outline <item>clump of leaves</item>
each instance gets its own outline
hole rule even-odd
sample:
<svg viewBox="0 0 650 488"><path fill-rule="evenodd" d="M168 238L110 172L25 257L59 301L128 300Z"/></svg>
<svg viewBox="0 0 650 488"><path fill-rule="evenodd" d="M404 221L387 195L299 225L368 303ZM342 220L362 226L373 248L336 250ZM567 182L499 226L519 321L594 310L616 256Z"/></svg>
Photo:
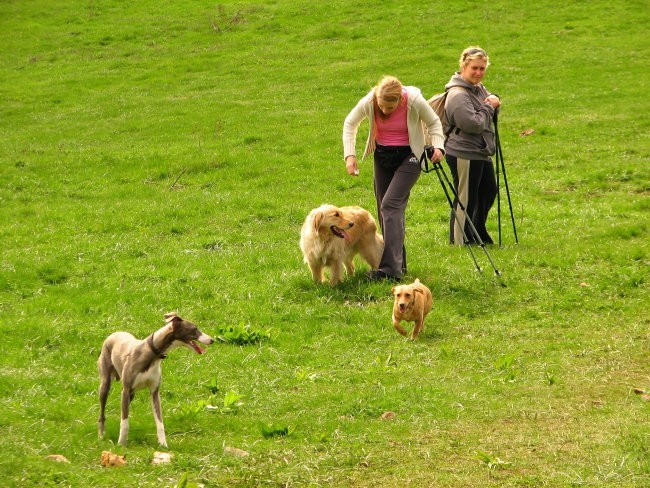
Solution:
<svg viewBox="0 0 650 488"><path fill-rule="evenodd" d="M222 413L230 413L238 411L239 407L243 406L242 396L236 392L231 390L226 393L224 397L223 404Z"/></svg>
<svg viewBox="0 0 650 488"><path fill-rule="evenodd" d="M393 368L397 368L397 362L393 358L391 351L385 359L380 355L376 356L372 366L374 370L382 372L387 372Z"/></svg>
<svg viewBox="0 0 650 488"><path fill-rule="evenodd" d="M516 358L514 355L505 355L500 358L496 360L494 364L496 368L503 376L503 381L512 382L516 379L517 371L514 365Z"/></svg>
<svg viewBox="0 0 650 488"><path fill-rule="evenodd" d="M237 325L224 326L217 331L217 339L225 343L230 343L240 345L254 344L270 338L270 329L263 331L254 329L248 325L241 323Z"/></svg>
<svg viewBox="0 0 650 488"><path fill-rule="evenodd" d="M503 460L498 457L493 456L484 452L478 451L477 454L478 459L486 465L490 471L498 469L502 469L511 464L511 463Z"/></svg>
<svg viewBox="0 0 650 488"><path fill-rule="evenodd" d="M274 437L291 435L295 429L284 424L280 425L281 424L265 423L260 423L260 429L263 437L268 439Z"/></svg>
<svg viewBox="0 0 650 488"><path fill-rule="evenodd" d="M237 413L240 407L244 404L242 400L243 396L236 392L230 389L224 396L223 403L221 406L216 404L216 396L212 395L209 400L204 406L205 410L216 411L223 413Z"/></svg>
<svg viewBox="0 0 650 488"><path fill-rule="evenodd" d="M180 409L180 414L184 416L194 416L205 410L210 411L227 414L235 414L239 412L240 407L244 405L243 396L234 391L229 391L225 394L222 402L220 402L216 394L220 389L216 385L208 388L216 388L216 391L206 399L202 399L183 405Z"/></svg>
<svg viewBox="0 0 650 488"><path fill-rule="evenodd" d="M302 366L298 367L294 373L295 378L300 381L307 381L305 380L315 381L318 377L318 373L314 372L311 372L306 368Z"/></svg>
<svg viewBox="0 0 650 488"><path fill-rule="evenodd" d="M214 399L214 395L207 399L208 400L203 399L182 405L179 410L179 415L186 417L193 417L201 412L206 409L213 409Z"/></svg>
<svg viewBox="0 0 650 488"><path fill-rule="evenodd" d="M194 482L190 481L189 480L188 474L186 471L181 477L177 484L176 484L174 488L197 488L203 485L200 485Z"/></svg>
<svg viewBox="0 0 650 488"><path fill-rule="evenodd" d="M219 392L220 389L217 382L217 378L215 377L210 380L206 386L206 388L208 388L212 395L214 395Z"/></svg>
<svg viewBox="0 0 650 488"><path fill-rule="evenodd" d="M554 375L552 373L548 372L545 373L547 383L552 386L553 385L556 383L556 379Z"/></svg>

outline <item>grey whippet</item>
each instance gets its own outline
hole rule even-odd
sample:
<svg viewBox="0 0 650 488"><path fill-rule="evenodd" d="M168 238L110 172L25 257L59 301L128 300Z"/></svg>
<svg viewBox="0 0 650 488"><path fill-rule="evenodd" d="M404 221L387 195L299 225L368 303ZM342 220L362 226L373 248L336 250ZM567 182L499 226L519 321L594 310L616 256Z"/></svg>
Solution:
<svg viewBox="0 0 650 488"><path fill-rule="evenodd" d="M105 408L112 381L121 379L123 384L121 399L121 414L120 431L118 443L126 447L129 427L129 408L136 390L149 387L153 414L156 425L158 441L160 445L167 447L160 403L159 389L161 381L161 362L165 357L168 350L183 345L200 354L205 352L195 341L208 345L214 342L213 338L200 331L196 325L179 317L174 311L164 315L167 324L143 340L138 340L128 332L115 332L104 341L98 362L100 381L99 395L100 411L98 426L99 437L103 439L105 427Z"/></svg>

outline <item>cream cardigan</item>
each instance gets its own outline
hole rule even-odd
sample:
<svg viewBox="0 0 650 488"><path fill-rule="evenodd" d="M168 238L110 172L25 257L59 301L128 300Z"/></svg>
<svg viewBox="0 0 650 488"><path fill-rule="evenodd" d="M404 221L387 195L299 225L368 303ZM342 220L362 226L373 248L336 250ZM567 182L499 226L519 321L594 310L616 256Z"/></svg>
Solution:
<svg viewBox="0 0 650 488"><path fill-rule="evenodd" d="M422 95L419 88L406 85L407 95L407 124L409 136L409 144L415 156L420 157L424 150L426 131L427 141L436 148L443 150L445 141L442 124L439 118ZM369 135L362 159L374 151L376 143L373 137L374 129L373 99L374 89L363 97L347 116L344 122L343 131L344 158L351 155L356 156L356 138L359 125L367 117L370 124Z"/></svg>

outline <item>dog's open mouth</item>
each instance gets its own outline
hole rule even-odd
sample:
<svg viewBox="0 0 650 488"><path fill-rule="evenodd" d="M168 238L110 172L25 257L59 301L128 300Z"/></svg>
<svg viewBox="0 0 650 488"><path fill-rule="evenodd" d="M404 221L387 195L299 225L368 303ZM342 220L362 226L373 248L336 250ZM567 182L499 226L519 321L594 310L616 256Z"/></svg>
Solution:
<svg viewBox="0 0 650 488"><path fill-rule="evenodd" d="M197 354L201 354L205 353L205 350L198 345L195 341L189 341L189 343L188 344L195 350Z"/></svg>
<svg viewBox="0 0 650 488"><path fill-rule="evenodd" d="M333 225L330 228L333 234L340 238L347 240L345 241L350 241L349 235L342 229Z"/></svg>

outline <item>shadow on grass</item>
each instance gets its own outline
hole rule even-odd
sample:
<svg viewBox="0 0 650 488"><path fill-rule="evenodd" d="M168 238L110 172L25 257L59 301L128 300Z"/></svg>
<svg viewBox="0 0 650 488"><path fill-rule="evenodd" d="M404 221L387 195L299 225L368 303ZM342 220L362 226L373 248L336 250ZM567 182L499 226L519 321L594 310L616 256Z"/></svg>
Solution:
<svg viewBox="0 0 650 488"><path fill-rule="evenodd" d="M356 272L354 276L347 278L341 283L335 286L331 286L328 282L322 283L314 283L311 279L303 278L296 278L286 290L287 297L297 302L309 301L314 299L330 301L335 301L344 305L352 303L362 304L367 303L369 304L376 303L386 298L391 296L391 289L394 284L390 282L369 282L365 276L365 270L361 270ZM303 300L297 299L302 296Z"/></svg>

